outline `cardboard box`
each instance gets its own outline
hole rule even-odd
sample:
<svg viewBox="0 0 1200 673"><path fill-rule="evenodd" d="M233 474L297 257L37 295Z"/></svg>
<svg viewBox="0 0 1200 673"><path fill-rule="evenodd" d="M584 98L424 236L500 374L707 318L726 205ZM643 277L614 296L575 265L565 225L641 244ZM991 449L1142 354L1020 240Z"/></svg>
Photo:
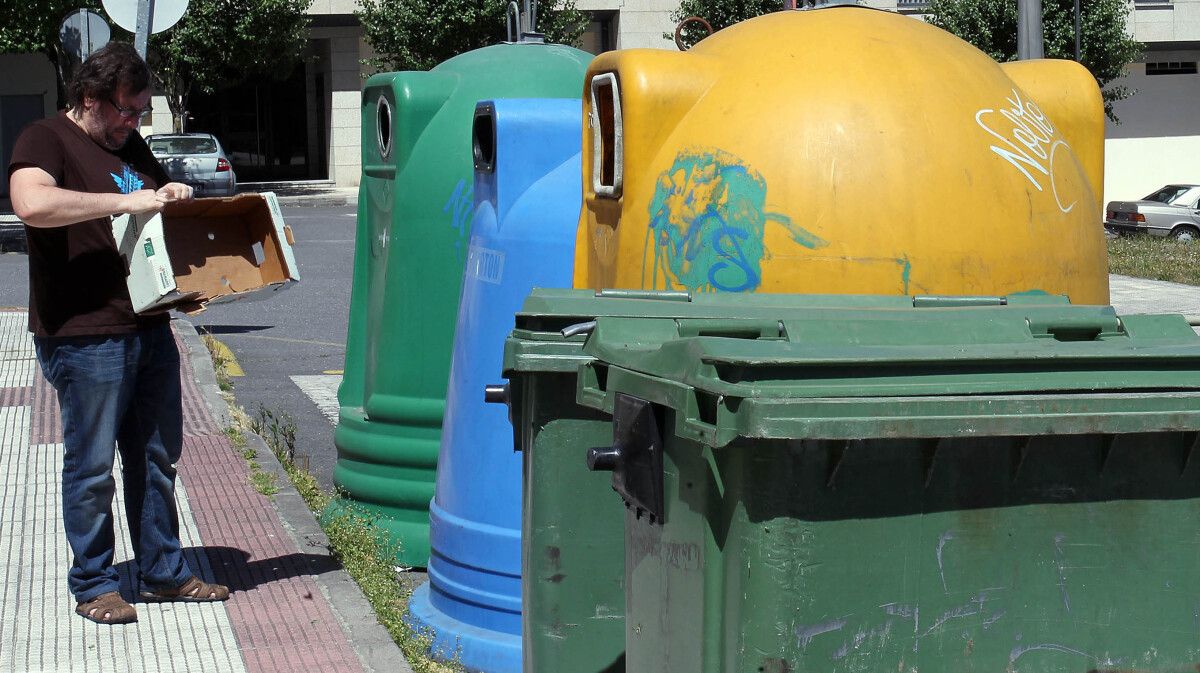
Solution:
<svg viewBox="0 0 1200 673"><path fill-rule="evenodd" d="M294 259L291 229L284 223L275 194L266 192L259 194L243 194L230 198L202 198L171 204L160 213L152 215L121 215L113 218L113 234L128 271L127 280L134 311L155 313L172 307L190 313L201 311L208 303L229 301L280 290L299 280L299 273Z"/></svg>

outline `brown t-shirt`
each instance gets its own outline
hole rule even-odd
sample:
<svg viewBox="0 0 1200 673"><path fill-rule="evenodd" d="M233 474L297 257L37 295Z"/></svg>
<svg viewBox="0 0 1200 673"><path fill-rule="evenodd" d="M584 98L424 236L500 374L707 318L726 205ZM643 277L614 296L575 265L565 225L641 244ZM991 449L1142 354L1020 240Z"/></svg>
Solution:
<svg viewBox="0 0 1200 673"><path fill-rule="evenodd" d="M133 311L126 283L126 269L113 236L110 218L104 217L55 228L25 227L29 254L30 299L29 330L39 336L80 336L126 334L170 320L166 313L141 317ZM170 181L138 133L131 133L124 147L116 151L105 149L61 112L57 116L32 123L21 132L13 148L8 174L21 167L36 166L50 174L61 189L90 193L129 193L143 188L156 189Z"/></svg>

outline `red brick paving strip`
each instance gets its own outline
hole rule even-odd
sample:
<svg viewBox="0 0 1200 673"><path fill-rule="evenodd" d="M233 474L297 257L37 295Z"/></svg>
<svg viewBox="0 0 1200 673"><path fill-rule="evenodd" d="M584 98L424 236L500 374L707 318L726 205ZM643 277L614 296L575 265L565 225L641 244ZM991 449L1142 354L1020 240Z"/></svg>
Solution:
<svg viewBox="0 0 1200 673"><path fill-rule="evenodd" d="M197 386L184 343L176 339L181 352L185 440L183 454L179 467L197 527L218 581L229 583L237 591L226 606L249 673L293 673L297 671L363 671L362 665L349 646L344 631L308 570L307 558L284 529L270 500L250 487L248 467L214 423Z"/></svg>
<svg viewBox="0 0 1200 673"><path fill-rule="evenodd" d="M195 375L190 361L188 349L182 340L176 335L176 345L180 353L181 367L181 374L183 385L183 427L185 435L198 435L219 434L222 429L217 426L212 417L209 409L195 382Z"/></svg>
<svg viewBox="0 0 1200 673"><path fill-rule="evenodd" d="M4 387L0 389L0 407L21 406L32 406L32 401L33 391L32 387Z"/></svg>
<svg viewBox="0 0 1200 673"><path fill-rule="evenodd" d="M39 369L34 378L34 384L32 389L31 412L31 434L30 441L32 445L59 443L62 441L62 428L56 392L48 381L44 377Z"/></svg>

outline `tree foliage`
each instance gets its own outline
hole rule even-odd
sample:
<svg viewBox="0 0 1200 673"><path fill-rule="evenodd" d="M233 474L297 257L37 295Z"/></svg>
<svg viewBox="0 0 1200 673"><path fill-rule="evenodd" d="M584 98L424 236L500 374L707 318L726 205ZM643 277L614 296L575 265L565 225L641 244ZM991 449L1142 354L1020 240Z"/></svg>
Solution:
<svg viewBox="0 0 1200 673"><path fill-rule="evenodd" d="M178 126L185 112L188 94L194 90L210 92L219 87L236 84L250 78L288 75L306 44L308 25L307 9L313 0L190 0L186 14L174 27L151 37L148 58L157 87L165 94ZM59 43L58 30L63 18L82 7L100 11L99 0L23 0L19 2L0 2L0 53L43 53L58 72L59 108L65 105L65 84L74 65ZM133 41L130 33L110 23L114 40Z"/></svg>
<svg viewBox="0 0 1200 673"><path fill-rule="evenodd" d="M361 0L357 15L363 27L365 39L375 51L375 56L365 62L380 70L427 70L448 59L464 52L498 43L506 39L508 0ZM545 34L548 42L577 46L588 21L587 15L575 8L574 0L553 0L538 7L536 30Z"/></svg>
<svg viewBox="0 0 1200 673"><path fill-rule="evenodd" d="M58 31L63 19L69 14L82 8L98 10L100 6L99 0L23 0L0 2L0 53L39 53L45 55L55 69L58 82L58 108L65 107L65 83L71 71L72 61L59 44Z"/></svg>
<svg viewBox="0 0 1200 673"><path fill-rule="evenodd" d="M192 91L210 93L220 87L230 86L255 78L283 78L290 74L306 45L309 21L306 11L313 0L190 0L187 13L173 28L151 37L148 58L157 86L167 98L177 130L181 130L189 96Z"/></svg>
<svg viewBox="0 0 1200 673"><path fill-rule="evenodd" d="M1125 0L1081 0L1081 62L1093 75L1102 88L1106 114L1116 122L1112 104L1133 94L1128 87L1110 84L1123 76L1125 67L1140 56L1144 47L1128 35L1126 25L1128 12ZM1017 4L1012 0L931 0L927 20L969 42L1000 62L1017 60ZM1045 56L1051 58L1073 59L1075 38L1074 19L1074 0L1043 0L1043 32Z"/></svg>
<svg viewBox="0 0 1200 673"><path fill-rule="evenodd" d="M703 19L710 24L714 32L725 28L744 20L784 9L784 0L682 0L680 7L671 13L671 20L677 24L687 18L695 16ZM688 49L708 35L705 29L697 23L690 23L681 30L680 40ZM665 39L674 39L674 35L664 34Z"/></svg>

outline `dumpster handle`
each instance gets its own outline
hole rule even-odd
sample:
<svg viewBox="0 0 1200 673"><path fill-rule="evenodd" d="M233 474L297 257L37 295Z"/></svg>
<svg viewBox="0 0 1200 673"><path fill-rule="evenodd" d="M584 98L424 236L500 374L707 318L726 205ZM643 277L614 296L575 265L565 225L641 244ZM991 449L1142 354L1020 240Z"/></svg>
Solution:
<svg viewBox="0 0 1200 673"><path fill-rule="evenodd" d="M633 299L648 299L664 301L691 302L692 298L691 293L687 291L666 291L619 289L603 289L595 291L594 297L598 298Z"/></svg>
<svg viewBox="0 0 1200 673"><path fill-rule="evenodd" d="M569 338L581 334L587 334L593 331L597 325L597 321L593 320L572 325L562 329L561 333L564 338Z"/></svg>

